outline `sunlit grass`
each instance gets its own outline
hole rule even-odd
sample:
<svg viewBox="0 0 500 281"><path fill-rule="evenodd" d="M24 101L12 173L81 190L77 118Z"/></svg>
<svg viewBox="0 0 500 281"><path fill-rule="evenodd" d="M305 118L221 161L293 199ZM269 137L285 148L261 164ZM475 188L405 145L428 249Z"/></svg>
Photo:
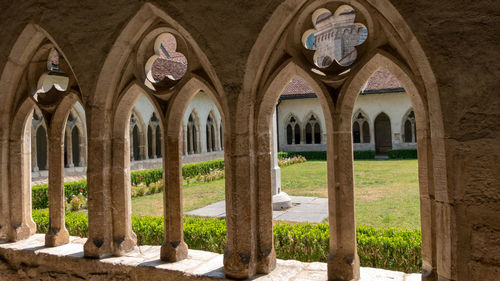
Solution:
<svg viewBox="0 0 500 281"><path fill-rule="evenodd" d="M392 227L416 229L420 227L418 180L417 160L373 160L369 161L355 160L354 165L356 220L358 225L367 225L377 227ZM309 161L305 163L288 166L281 169L283 191L287 192L289 195L327 197L327 169L326 161ZM185 183L183 190L183 208L185 212L224 200L224 180L218 180L207 183ZM163 192L154 195L132 198L132 210L134 215L142 215L163 216Z"/></svg>

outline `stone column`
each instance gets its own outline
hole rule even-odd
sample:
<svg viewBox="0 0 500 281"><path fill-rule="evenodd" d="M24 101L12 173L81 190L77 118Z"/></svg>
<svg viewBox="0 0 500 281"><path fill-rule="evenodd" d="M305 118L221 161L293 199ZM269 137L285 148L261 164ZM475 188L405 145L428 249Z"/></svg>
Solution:
<svg viewBox="0 0 500 281"><path fill-rule="evenodd" d="M130 161L134 161L134 147L133 132L132 130L128 130L130 131L129 136L130 143L129 147L130 155ZM130 127L131 128L133 128L132 123Z"/></svg>
<svg viewBox="0 0 500 281"><path fill-rule="evenodd" d="M112 179L112 197L111 201L112 205L113 227L113 255L120 256L133 249L137 242L137 237L132 228L132 224L131 211L132 213L131 200L130 160L129 155L132 151L129 142L132 142L131 136L128 132L130 131L128 124L120 124L123 131L114 133L112 144L112 165L111 169Z"/></svg>
<svg viewBox="0 0 500 281"><path fill-rule="evenodd" d="M281 177L280 168L278 164L278 155L277 134L276 111L275 109L271 120L272 136L272 148L271 146L272 152L272 180L273 178L272 185L272 194L273 196L279 194L281 191ZM292 128L292 133L294 129L295 128Z"/></svg>
<svg viewBox="0 0 500 281"><path fill-rule="evenodd" d="M276 109L275 109L272 116L271 121L271 127L272 131L271 138L271 147L272 169L272 191L273 199L272 197L273 205L273 210L280 210L290 208L292 204L291 198L285 193L281 191L281 176L278 157L278 139L277 122L277 118ZM294 140L295 136L293 135L292 139ZM292 131L295 129L293 127Z"/></svg>
<svg viewBox="0 0 500 281"><path fill-rule="evenodd" d="M17 241L26 239L36 232L36 225L32 218L31 183L31 143L28 141L31 137L31 127L24 124L17 123L13 125L24 125L22 133L10 140L10 152L9 150L10 166L9 202L10 208L10 229L8 237L8 241Z"/></svg>
<svg viewBox="0 0 500 281"><path fill-rule="evenodd" d="M164 191L164 241L161 247L161 251L160 256L162 261L175 262L187 258L188 252L188 247L183 238L182 209L182 169L179 143L179 133L172 134L168 134L168 129L166 129L163 137L164 177L164 182L165 186Z"/></svg>
<svg viewBox="0 0 500 281"><path fill-rule="evenodd" d="M39 168L37 164L37 153L36 134L36 130L31 130L31 148L32 154L31 152L32 162L32 171L34 172L38 172L39 170Z"/></svg>
<svg viewBox="0 0 500 281"><path fill-rule="evenodd" d="M10 222L9 191L8 173L9 151L9 140L3 137L8 135L8 128L3 126L0 130L0 237L4 238L9 235L10 227Z"/></svg>
<svg viewBox="0 0 500 281"><path fill-rule="evenodd" d="M85 139L82 135L83 135L83 131L80 137L79 147L80 151L80 161L79 165L80 167L84 167L86 164L86 156Z"/></svg>
<svg viewBox="0 0 500 281"><path fill-rule="evenodd" d="M157 158L156 151L156 145L157 147L156 140L156 126L151 126L152 133L151 146L151 154L153 159L155 159Z"/></svg>
<svg viewBox="0 0 500 281"><path fill-rule="evenodd" d="M99 108L89 104L85 109L88 117L87 122L88 133L87 140L88 153L87 162L87 180L88 202L88 239L84 246L84 256L90 258L101 258L109 256L113 254L113 228L112 205L113 196L112 195L111 171L112 165L112 143L111 139L112 125L108 122L102 120L112 120L106 117L112 113L103 111Z"/></svg>
<svg viewBox="0 0 500 281"><path fill-rule="evenodd" d="M66 143L67 161L67 166L70 168L74 167L73 158L72 138L72 131L70 127L66 127L65 129Z"/></svg>
<svg viewBox="0 0 500 281"><path fill-rule="evenodd" d="M188 125L188 136L189 136L191 140L188 144L189 146L188 150L189 152L187 153L192 154L194 153L193 146L195 140L194 139L193 127L192 125Z"/></svg>
<svg viewBox="0 0 500 281"><path fill-rule="evenodd" d="M183 155L187 155L188 154L187 151L187 128L184 126L182 130L183 136Z"/></svg>
<svg viewBox="0 0 500 281"><path fill-rule="evenodd" d="M352 132L348 131L340 131L337 126L341 125L341 120L333 118L333 123L336 127L331 138L333 141L327 144L328 197L329 215L330 250L328 264L328 280L358 280L360 276L360 268L359 259L356 246L356 232L354 202L353 158L352 151Z"/></svg>
<svg viewBox="0 0 500 281"><path fill-rule="evenodd" d="M65 209L64 186L64 143L63 138L66 132L59 133L58 128L51 128L55 124L51 124L47 130L49 142L48 159L50 168L48 172L49 188L49 229L45 237L45 245L49 247L60 246L69 242L69 233L65 226Z"/></svg>
<svg viewBox="0 0 500 281"><path fill-rule="evenodd" d="M206 135L207 142L206 147L207 145L207 152L212 152L212 142L211 127L212 129L211 125L208 125L207 123L206 130L207 128L206 132L207 136Z"/></svg>

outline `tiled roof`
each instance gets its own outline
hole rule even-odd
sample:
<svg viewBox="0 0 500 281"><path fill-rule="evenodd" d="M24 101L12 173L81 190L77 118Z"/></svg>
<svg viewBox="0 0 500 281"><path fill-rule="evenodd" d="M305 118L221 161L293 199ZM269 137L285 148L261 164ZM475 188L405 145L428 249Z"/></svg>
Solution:
<svg viewBox="0 0 500 281"><path fill-rule="evenodd" d="M362 92L372 91L378 91L399 89L403 88L399 81L388 71L385 69L381 68L374 73L370 78L366 84Z"/></svg>
<svg viewBox="0 0 500 281"><path fill-rule="evenodd" d="M290 83L286 86L282 93L284 95L308 94L313 93L313 89L308 85L306 81L305 81L301 78L297 76L296 77L292 79Z"/></svg>
<svg viewBox="0 0 500 281"><path fill-rule="evenodd" d="M366 84L361 93L369 92L385 92L383 91L392 92L403 88L399 81L388 71L384 69L379 69L372 75ZM306 81L301 78L296 76L285 88L281 95L301 95L314 93L313 92L312 88L308 85Z"/></svg>

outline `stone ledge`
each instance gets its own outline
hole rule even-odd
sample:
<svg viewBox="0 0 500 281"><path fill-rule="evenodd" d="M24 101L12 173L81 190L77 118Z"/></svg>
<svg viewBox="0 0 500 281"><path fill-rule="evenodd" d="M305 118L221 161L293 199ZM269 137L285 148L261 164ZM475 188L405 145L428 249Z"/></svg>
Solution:
<svg viewBox="0 0 500 281"><path fill-rule="evenodd" d="M189 259L174 263L167 263L160 261L160 246L139 246L125 256L100 259L87 259L83 257L83 245L87 239L71 236L69 244L51 248L44 247L44 234L36 234L26 240L13 243L0 244L0 280L145 280L226 280L223 269L223 256L219 254L196 250L189 250ZM326 280L327 264L318 262L306 263L293 260L278 260L276 269L268 275L257 276L252 280ZM362 281L380 281L384 280L399 281L414 281L421 280L420 274L406 274L399 272L369 268L361 268Z"/></svg>

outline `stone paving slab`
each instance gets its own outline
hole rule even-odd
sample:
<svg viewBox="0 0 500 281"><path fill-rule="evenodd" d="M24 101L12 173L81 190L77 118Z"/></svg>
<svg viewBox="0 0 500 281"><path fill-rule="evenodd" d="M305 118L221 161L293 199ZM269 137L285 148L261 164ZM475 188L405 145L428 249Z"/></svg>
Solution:
<svg viewBox="0 0 500 281"><path fill-rule="evenodd" d="M100 260L83 258L79 253L83 253L83 246L85 239L71 237L70 244L49 248L44 247L44 234L36 234L28 239L17 242L0 244L0 256L7 257L16 257L16 262L24 262L42 268L56 261L61 272L70 271L74 273L75 268L85 272L89 267L93 270L104 270L103 274L113 271L132 272L134 268L142 268L147 267L147 272L156 278L164 278L164 280L210 280L228 280L225 276L223 268L223 255L214 253L190 249L187 259L174 263L166 263L160 260L160 246L139 246L124 256L105 258ZM278 260L276 269L269 274L254 276L251 280L265 281L270 280L291 280L295 281L326 280L327 276L327 264L318 262L306 263L293 260ZM414 281L421 280L421 274L410 274L380 269L361 267L361 281Z"/></svg>
<svg viewBox="0 0 500 281"><path fill-rule="evenodd" d="M292 207L285 210L273 211L273 219L280 221L307 222L318 223L328 218L328 199L326 198L309 197L301 196L289 196L292 200ZM226 217L225 201L221 201L186 213L188 215L216 217Z"/></svg>

